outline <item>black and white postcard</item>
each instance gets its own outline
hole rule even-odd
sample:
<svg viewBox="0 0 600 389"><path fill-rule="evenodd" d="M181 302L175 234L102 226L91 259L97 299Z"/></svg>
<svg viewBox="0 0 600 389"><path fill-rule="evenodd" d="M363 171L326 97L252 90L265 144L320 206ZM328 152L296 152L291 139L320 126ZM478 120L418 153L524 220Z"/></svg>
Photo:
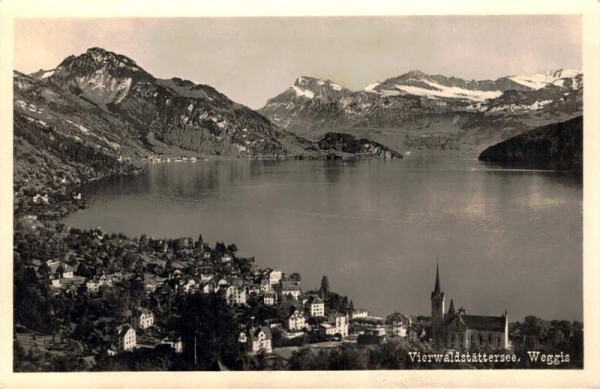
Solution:
<svg viewBox="0 0 600 389"><path fill-rule="evenodd" d="M369 12L365 1L353 12L307 4L307 10L286 11L282 4L252 10L238 2L235 9L177 1L166 9L135 2L134 14L113 2L71 7L63 3L47 15L50 5L32 1L28 9L9 1L3 21L9 55L3 65L3 148L3 195L7 193L2 241L7 286L3 290L8 384L31 385L42 376L24 373L62 373L56 383L80 384L87 376L68 373L129 372L97 375L113 386L171 386L207 382L215 386L386 386L407 385L407 377L420 385L477 385L467 377L474 373L488 385L517 386L564 371L547 385L589 386L598 360L592 345L598 290L593 248L593 175L594 102L598 41L593 35L600 4L586 1L540 8L474 9L390 8L388 12ZM465 380L434 381L448 370L464 370ZM321 381L296 371L329 371ZM163 372L155 383L141 372ZM362 370L362 376L334 371ZM254 372L241 379L233 371Z"/></svg>

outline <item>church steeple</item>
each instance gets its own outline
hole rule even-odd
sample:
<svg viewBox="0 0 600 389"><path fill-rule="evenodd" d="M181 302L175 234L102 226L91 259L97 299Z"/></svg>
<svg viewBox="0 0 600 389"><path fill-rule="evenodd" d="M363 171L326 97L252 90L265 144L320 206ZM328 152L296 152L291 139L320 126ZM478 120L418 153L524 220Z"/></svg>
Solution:
<svg viewBox="0 0 600 389"><path fill-rule="evenodd" d="M432 335L432 339L435 344L439 344L442 338L443 326L445 307L445 299L444 294L441 290L439 272L439 260L436 266L436 278L434 290L431 294L431 307L432 311L431 318Z"/></svg>
<svg viewBox="0 0 600 389"><path fill-rule="evenodd" d="M455 314L455 310L453 302L453 299L451 299L449 308L448 313L448 314L453 315Z"/></svg>
<svg viewBox="0 0 600 389"><path fill-rule="evenodd" d="M436 262L436 280L435 282L434 293L439 294L441 291L439 275L439 262L440 261Z"/></svg>

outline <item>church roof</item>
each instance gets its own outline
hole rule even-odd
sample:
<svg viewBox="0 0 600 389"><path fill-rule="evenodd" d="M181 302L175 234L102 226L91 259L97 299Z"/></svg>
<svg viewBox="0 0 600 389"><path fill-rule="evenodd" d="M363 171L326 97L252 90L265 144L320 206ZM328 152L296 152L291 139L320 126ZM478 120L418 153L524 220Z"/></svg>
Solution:
<svg viewBox="0 0 600 389"><path fill-rule="evenodd" d="M446 324L450 324L453 320L458 318L460 320L466 325L467 329L475 330L488 331L504 331L505 327L505 318L502 316L497 317L493 316L468 315L464 314L460 315L448 315L447 313L445 320Z"/></svg>

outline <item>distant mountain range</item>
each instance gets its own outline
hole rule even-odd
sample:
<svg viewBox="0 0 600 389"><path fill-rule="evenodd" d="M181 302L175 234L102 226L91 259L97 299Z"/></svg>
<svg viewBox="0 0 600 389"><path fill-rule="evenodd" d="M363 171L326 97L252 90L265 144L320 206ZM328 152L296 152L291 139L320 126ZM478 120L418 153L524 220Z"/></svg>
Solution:
<svg viewBox="0 0 600 389"><path fill-rule="evenodd" d="M292 86L266 103L258 112L233 101L212 87L177 78L158 79L127 57L98 48L92 48L80 55L67 57L54 69L39 71L29 75L14 71L14 129L15 187L31 186L41 182L76 183L129 169L129 161L155 155L191 157L215 156L234 157L323 157L338 152L383 158L389 157L400 158L404 151L419 149L453 149L477 154L486 147L542 125L563 121L582 114L582 69L553 71L529 76L507 76L494 81L472 81L414 71L370 85L360 91L352 91L331 81L309 77L299 77Z"/></svg>
<svg viewBox="0 0 600 389"><path fill-rule="evenodd" d="M474 81L438 75L430 75L414 70L400 76L374 83L358 91L353 91L328 80L304 76L298 78L292 86L277 96L268 100L265 106L258 111L278 126L310 139L317 140L330 131L350 133L360 137L367 136L397 150L407 150L423 148L459 149L477 154L485 147L538 126L571 118L582 113L582 69L563 69L526 76L507 76L496 80Z"/></svg>

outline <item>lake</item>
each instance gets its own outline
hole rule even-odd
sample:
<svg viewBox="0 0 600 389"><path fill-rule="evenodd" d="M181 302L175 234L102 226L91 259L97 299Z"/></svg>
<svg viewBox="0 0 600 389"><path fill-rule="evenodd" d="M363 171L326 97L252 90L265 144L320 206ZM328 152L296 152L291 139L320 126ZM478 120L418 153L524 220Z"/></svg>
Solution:
<svg viewBox="0 0 600 389"><path fill-rule="evenodd" d="M67 225L80 228L100 227L107 232L122 232L131 236L177 237L201 235L212 247L217 240L237 244L240 256L254 256L259 267L276 267L288 273L300 272L304 289L318 289L322 275L327 275L332 290L349 296L356 308L367 308L373 315L384 316L397 310L410 314L430 314L430 294L434 286L436 262L439 258L441 286L446 295L446 308L452 298L457 309L463 305L468 314L499 315L508 310L510 320L522 320L527 314L549 319L581 320L583 316L582 267L582 178L568 173L501 169L451 154L412 156L399 160L322 161L208 161L147 165L143 176L111 178L86 185L81 191L91 207L70 215L62 221Z"/></svg>

